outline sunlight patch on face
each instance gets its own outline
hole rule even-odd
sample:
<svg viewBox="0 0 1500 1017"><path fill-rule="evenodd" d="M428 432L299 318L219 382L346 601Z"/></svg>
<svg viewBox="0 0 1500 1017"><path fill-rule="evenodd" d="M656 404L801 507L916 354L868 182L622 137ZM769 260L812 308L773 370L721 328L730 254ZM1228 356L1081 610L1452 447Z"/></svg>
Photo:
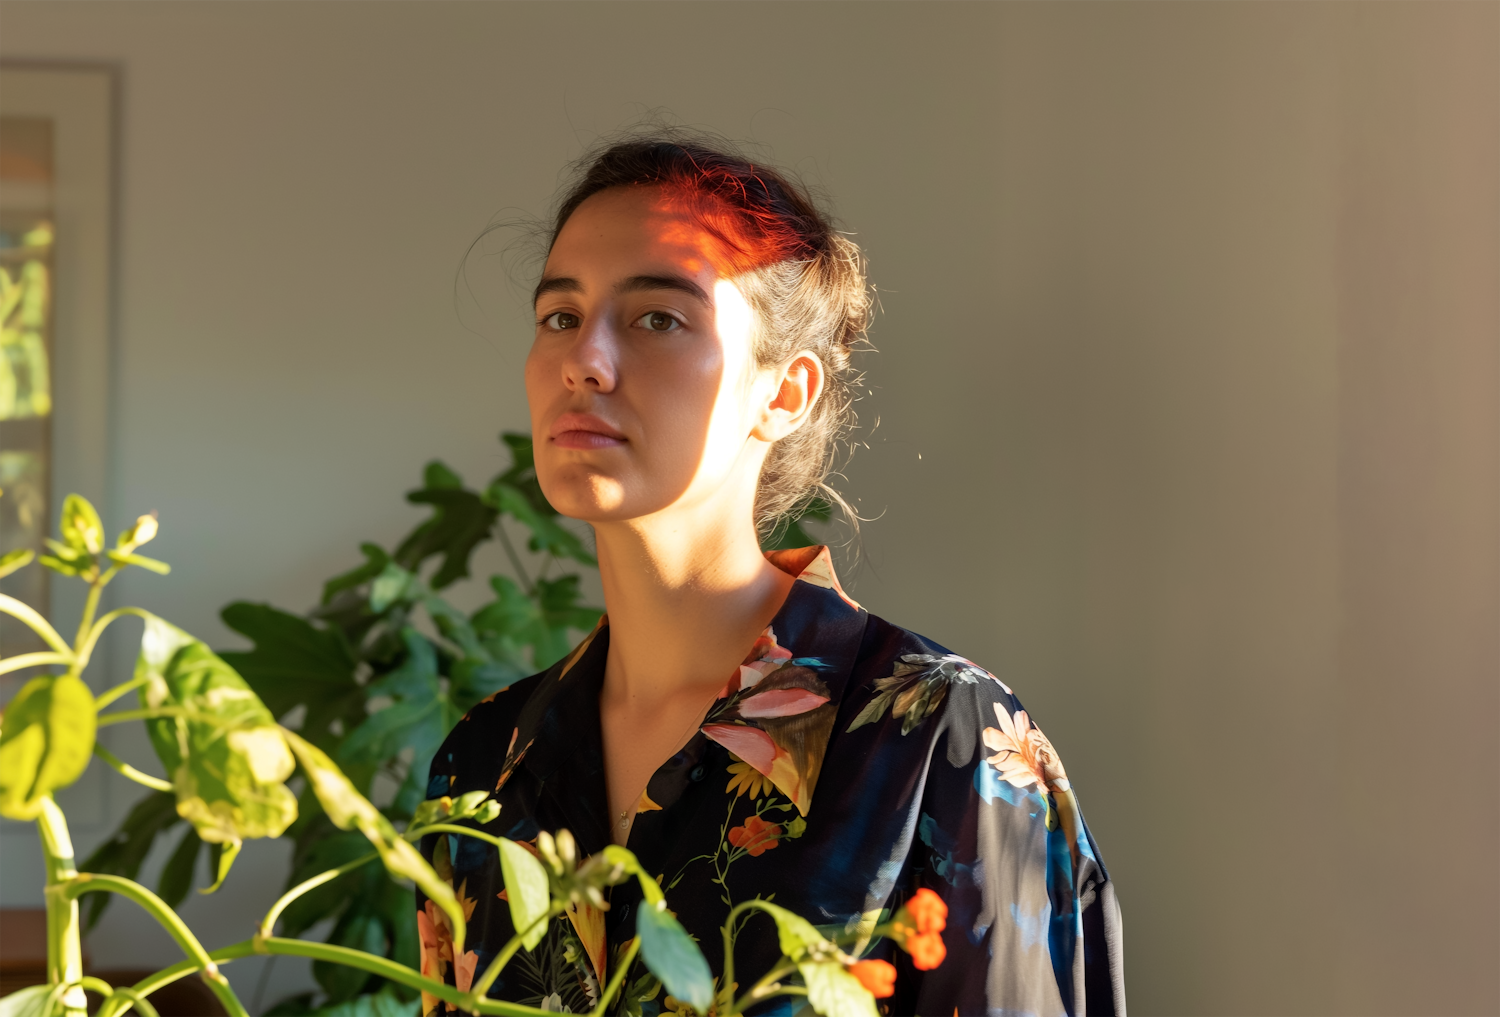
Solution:
<svg viewBox="0 0 1500 1017"><path fill-rule="evenodd" d="M714 296L717 331L725 351L726 368L730 366L732 358L743 357L747 359L752 347L756 315L739 288L730 279L719 279L714 286Z"/></svg>
<svg viewBox="0 0 1500 1017"><path fill-rule="evenodd" d="M614 512L624 503L626 494L624 486L617 478L602 476L596 474L588 477L588 483L592 493L594 503L604 512Z"/></svg>

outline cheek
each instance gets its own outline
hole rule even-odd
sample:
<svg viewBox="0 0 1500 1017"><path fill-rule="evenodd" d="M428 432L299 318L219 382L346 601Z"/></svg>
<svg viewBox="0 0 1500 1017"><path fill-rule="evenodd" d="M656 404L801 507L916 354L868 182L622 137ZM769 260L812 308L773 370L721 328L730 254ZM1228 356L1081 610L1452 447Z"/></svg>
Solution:
<svg viewBox="0 0 1500 1017"><path fill-rule="evenodd" d="M674 356L651 358L654 362L640 364L634 373L632 398L632 402L648 427L650 444L656 454L677 459L688 453L684 446L693 445L695 452L702 450L712 420L716 415L724 369L719 351L706 345L680 351Z"/></svg>
<svg viewBox="0 0 1500 1017"><path fill-rule="evenodd" d="M524 383L532 420L535 428L540 413L553 393L552 389L559 386L557 366L549 363L545 352L537 345L533 345L526 359L523 372ZM549 380L556 384L549 385Z"/></svg>

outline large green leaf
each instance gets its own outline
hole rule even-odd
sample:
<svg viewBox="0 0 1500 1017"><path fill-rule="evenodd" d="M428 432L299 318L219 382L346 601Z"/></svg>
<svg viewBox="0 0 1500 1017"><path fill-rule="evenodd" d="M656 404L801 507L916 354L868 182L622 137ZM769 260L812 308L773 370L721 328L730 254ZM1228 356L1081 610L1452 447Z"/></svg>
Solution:
<svg viewBox="0 0 1500 1017"><path fill-rule="evenodd" d="M798 969L808 990L808 1002L816 1012L827 1017L878 1017L878 1011L871 993L835 959L823 962L806 962L798 965Z"/></svg>
<svg viewBox="0 0 1500 1017"><path fill-rule="evenodd" d="M96 713L93 697L87 686L77 677L66 675L57 677L41 676L26 683L7 706L0 730L0 815L19 820L33 820L41 811L43 799L55 790L72 784L85 770L92 752L96 728Z"/></svg>
<svg viewBox="0 0 1500 1017"><path fill-rule="evenodd" d="M462 654L452 661L449 670L449 697L455 710L460 715L484 698L531 674L535 669L528 664L516 639L496 639L493 632L480 632L469 617L436 594L428 594L421 602L443 637L455 645ZM535 614L535 607L526 599Z"/></svg>
<svg viewBox="0 0 1500 1017"><path fill-rule="evenodd" d="M503 432L500 437L511 455L512 465L495 480L505 482L521 491L536 511L544 515L555 516L559 513L547 500L541 489L535 470L533 438L529 434L517 432Z"/></svg>
<svg viewBox="0 0 1500 1017"><path fill-rule="evenodd" d="M535 652L534 662L537 668L545 668L566 656L576 641L570 633L575 630L586 633L594 627L603 612L598 609L577 604L581 594L578 575L566 575L552 581L537 579L536 593L546 634L534 644Z"/></svg>
<svg viewBox="0 0 1500 1017"><path fill-rule="evenodd" d="M239 601L226 606L220 614L227 626L255 642L253 650L221 653L220 657L240 674L278 719L299 705L306 707L299 731L316 744L328 745L336 738L331 732L337 724L347 730L360 722L364 714L365 693L355 679L356 661L344 637L336 630L318 627L305 619L267 605Z"/></svg>
<svg viewBox="0 0 1500 1017"><path fill-rule="evenodd" d="M426 469L424 488L408 493L407 500L415 504L430 504L434 510L433 516L408 536L395 553L394 559L414 572L432 555L442 555L444 561L430 582L433 588L440 589L469 574L469 559L475 547L490 537L498 512L474 492L463 488L461 478L440 462L434 460Z"/></svg>
<svg viewBox="0 0 1500 1017"><path fill-rule="evenodd" d="M367 558L364 564L330 579L325 583L321 602L325 605L330 603L336 595L346 590L355 589L379 575L390 562L390 557L382 548L373 543L365 542L360 545L361 552Z"/></svg>
<svg viewBox="0 0 1500 1017"><path fill-rule="evenodd" d="M135 677L146 680L139 693L143 707L174 708L191 714L148 719L146 723L152 744L173 782L179 814L193 824L200 838L211 843L234 844L245 838L278 837L297 816L296 799L284 784L296 766L272 714L238 674L197 639L155 616L147 616Z"/></svg>
<svg viewBox="0 0 1500 1017"><path fill-rule="evenodd" d="M578 536L557 523L555 516L547 514L534 505L522 490L503 480L495 480L484 493L484 502L498 510L512 516L530 531L528 545L533 551L550 553L560 558L569 558L590 566L597 566L597 561Z"/></svg>
<svg viewBox="0 0 1500 1017"><path fill-rule="evenodd" d="M524 933L523 943L529 952L544 938L547 930L546 923L536 921L550 909L550 902L548 878L542 863L524 847L510 840L502 839L499 850L503 879L514 929L519 933Z"/></svg>
<svg viewBox="0 0 1500 1017"><path fill-rule="evenodd" d="M98 847L80 866L80 871L123 876L134 880L157 837L182 821L176 810L176 797L171 792L157 791L148 794L138 801L114 835ZM94 892L79 898L86 905L85 929L93 927L115 896L111 892Z"/></svg>
<svg viewBox="0 0 1500 1017"><path fill-rule="evenodd" d="M283 735L302 766L313 789L329 818L341 830L357 829L371 842L389 872L398 878L410 879L447 914L454 933L455 954L462 955L465 925L464 916L450 886L439 877L411 844L401 838L389 821L363 796L325 753L293 732L283 729Z"/></svg>
<svg viewBox="0 0 1500 1017"><path fill-rule="evenodd" d="M543 669L565 656L576 642L576 633L586 633L592 629L602 613L600 609L580 604L579 576L565 575L553 580L538 579L534 598L529 596L509 577L493 576L490 582L497 599L477 610L472 620L474 630L492 657L500 659L506 654L513 660L524 646L531 649L531 666L533 670Z"/></svg>
<svg viewBox="0 0 1500 1017"><path fill-rule="evenodd" d="M641 941L641 956L648 969L660 979L669 994L686 1001L701 1015L708 1012L713 1000L714 990L712 973L700 950L678 921L666 909L644 902L637 908L637 932Z"/></svg>
<svg viewBox="0 0 1500 1017"><path fill-rule="evenodd" d="M343 739L338 758L349 763L376 763L391 759L409 747L413 753L407 776L397 794L397 807L407 812L425 796L426 778L431 759L453 725L462 715L440 686L437 653L429 640L411 627L401 631L407 654L401 666L369 684L364 691L370 697L392 697L392 704L371 714Z"/></svg>

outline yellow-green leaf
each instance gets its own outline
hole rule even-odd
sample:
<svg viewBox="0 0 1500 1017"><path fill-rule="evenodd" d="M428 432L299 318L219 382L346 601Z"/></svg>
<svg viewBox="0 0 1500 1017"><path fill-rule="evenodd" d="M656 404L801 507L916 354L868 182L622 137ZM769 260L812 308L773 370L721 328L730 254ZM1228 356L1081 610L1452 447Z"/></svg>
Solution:
<svg viewBox="0 0 1500 1017"><path fill-rule="evenodd" d="M510 840L502 839L499 850L503 878L514 930L523 934L523 944L529 952L543 939L547 931L546 922L537 922L550 908L548 876L540 861L522 846Z"/></svg>
<svg viewBox="0 0 1500 1017"><path fill-rule="evenodd" d="M8 704L0 731L0 815L19 820L33 820L41 810L43 797L74 782L84 771L91 755L96 731L96 714L93 697L87 686L76 676L66 675L58 677L43 676L30 680Z"/></svg>
<svg viewBox="0 0 1500 1017"><path fill-rule="evenodd" d="M146 680L139 692L142 706L150 708L172 707L192 714L148 719L145 723L155 749L173 783L179 815L191 822L204 842L232 845L243 839L279 836L297 816L296 798L284 785L296 764L269 711L237 672L191 635L154 616L147 617L135 677Z"/></svg>
<svg viewBox="0 0 1500 1017"><path fill-rule="evenodd" d="M808 990L808 1002L817 1013L829 1017L879 1017L873 997L868 990L837 961L801 963L798 969Z"/></svg>
<svg viewBox="0 0 1500 1017"><path fill-rule="evenodd" d="M118 565L134 565L161 575L170 574L171 566L161 561L137 554L112 550L107 553L108 558Z"/></svg>
<svg viewBox="0 0 1500 1017"><path fill-rule="evenodd" d="M242 841L233 841L222 845L219 853L215 883L199 890L200 894L212 894L221 887L228 875L232 865L242 846Z"/></svg>
<svg viewBox="0 0 1500 1017"><path fill-rule="evenodd" d="M777 925L781 949L786 956L797 961L812 947L825 943L825 938L807 921L789 910L764 901L760 907L770 913Z"/></svg>
<svg viewBox="0 0 1500 1017"><path fill-rule="evenodd" d="M0 558L0 578L9 575L30 563L35 557L34 551L27 549L15 549Z"/></svg>
<svg viewBox="0 0 1500 1017"><path fill-rule="evenodd" d="M88 500L77 494L69 494L64 502L59 525L62 541L79 554L97 555L103 551L105 542L104 530L99 515Z"/></svg>
<svg viewBox="0 0 1500 1017"><path fill-rule="evenodd" d="M45 1017L49 996L53 987L44 983L20 989L0 999L0 1017Z"/></svg>

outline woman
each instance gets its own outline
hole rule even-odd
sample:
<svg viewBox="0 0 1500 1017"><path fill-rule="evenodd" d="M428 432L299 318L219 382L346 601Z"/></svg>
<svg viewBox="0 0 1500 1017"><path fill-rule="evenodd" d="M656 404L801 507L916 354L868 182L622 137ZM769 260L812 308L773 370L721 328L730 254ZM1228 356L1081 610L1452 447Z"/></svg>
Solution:
<svg viewBox="0 0 1500 1017"><path fill-rule="evenodd" d="M1002 681L932 642L867 613L841 590L824 547L761 554L759 537L824 486L834 443L850 419L850 353L871 311L861 256L797 186L772 171L711 147L667 137L620 143L598 154L561 206L535 300L536 338L525 368L539 480L555 508L594 527L608 616L566 660L491 697L457 724L433 762L429 798L488 789L502 806L487 831L526 842L542 831L571 830L582 855L623 843L661 880L669 905L718 971L720 928L733 904L760 896L838 931L872 927L924 887L947 902L947 927L910 955L883 941L870 954L896 964L895 991L880 1002L890 1014L1124 1013L1120 921L1113 891L1056 752ZM559 917L540 946L512 961L489 995L574 1012L589 1009L633 928L639 888L615 886L608 910ZM472 909L466 955L445 954L443 916L419 895L426 968L465 988L513 934L495 852L472 838L427 837L422 850ZM754 979L782 954L772 921L756 914L737 931L735 971ZM686 1011L640 969L627 975L623 1012ZM763 1012L796 1011L784 996Z"/></svg>

